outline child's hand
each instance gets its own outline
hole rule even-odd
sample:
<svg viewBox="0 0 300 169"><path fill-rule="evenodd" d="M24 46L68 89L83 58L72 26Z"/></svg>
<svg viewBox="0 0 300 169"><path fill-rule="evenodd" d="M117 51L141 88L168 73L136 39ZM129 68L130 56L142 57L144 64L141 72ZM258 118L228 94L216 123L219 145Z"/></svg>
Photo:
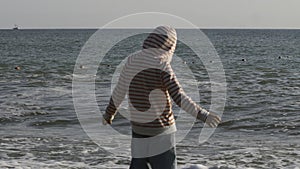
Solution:
<svg viewBox="0 0 300 169"><path fill-rule="evenodd" d="M204 122L210 126L210 127L214 127L214 128L218 126L218 125L221 121L221 118L216 114L212 112L209 112L209 116L208 114L206 121Z"/></svg>
<svg viewBox="0 0 300 169"><path fill-rule="evenodd" d="M112 124L112 120L114 119L114 116L112 116L108 119L105 119L105 115L104 117L103 115L102 122L103 125Z"/></svg>

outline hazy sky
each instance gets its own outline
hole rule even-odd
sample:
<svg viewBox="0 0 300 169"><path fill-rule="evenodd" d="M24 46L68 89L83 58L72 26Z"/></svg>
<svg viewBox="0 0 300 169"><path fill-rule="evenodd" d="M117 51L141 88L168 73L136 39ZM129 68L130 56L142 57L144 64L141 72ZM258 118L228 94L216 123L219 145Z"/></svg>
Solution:
<svg viewBox="0 0 300 169"><path fill-rule="evenodd" d="M120 17L126 15L139 12L161 12L173 14L185 18L201 28L296 28L300 29L300 0L146 0L109 0L105 1L99 0L0 0L0 28L12 28L14 24L18 24L22 28L97 28L102 26L112 20ZM155 18L144 21L144 23L151 22L155 20L159 20L159 18Z"/></svg>

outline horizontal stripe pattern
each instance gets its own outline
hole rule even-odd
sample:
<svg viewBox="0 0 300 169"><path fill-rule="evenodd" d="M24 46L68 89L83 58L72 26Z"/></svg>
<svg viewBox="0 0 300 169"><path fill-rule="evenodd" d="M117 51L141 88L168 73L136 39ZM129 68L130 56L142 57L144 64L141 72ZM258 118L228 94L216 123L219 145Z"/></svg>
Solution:
<svg viewBox="0 0 300 169"><path fill-rule="evenodd" d="M128 95L130 118L133 130L136 125L139 129L143 128L147 128L147 132L151 131L154 133L140 133L151 135L163 129L160 128L169 128L176 123L172 110L172 106L171 97L177 105L187 112L201 120L204 122L208 114L189 97L186 95L178 81L171 66L169 61L173 54L173 53L165 50L175 44L176 44L176 32L170 31L166 29L162 28L150 35L144 42L144 49L141 51L129 56L123 68L118 81L110 99L109 103L103 116L107 121L116 114L117 109L127 94ZM152 47L156 47L164 49L150 49ZM158 34L166 34L163 36Z"/></svg>

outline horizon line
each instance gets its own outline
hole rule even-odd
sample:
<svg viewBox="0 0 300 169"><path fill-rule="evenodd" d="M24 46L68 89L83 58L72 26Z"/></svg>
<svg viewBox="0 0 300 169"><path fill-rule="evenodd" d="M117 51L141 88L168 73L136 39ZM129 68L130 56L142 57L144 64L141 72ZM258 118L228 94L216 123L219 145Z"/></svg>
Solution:
<svg viewBox="0 0 300 169"><path fill-rule="evenodd" d="M142 27L138 28L134 27L108 27L104 28L98 27L100 28L94 27L26 27L22 28L20 26L18 30L89 30L108 29L154 29L154 27ZM199 30L200 29L227 29L227 30L232 29L251 30L255 30L253 29L260 30L299 30L300 28L294 27L198 27ZM175 29L197 29L198 28L183 27L175 27ZM0 30L13 30L13 28L0 28Z"/></svg>

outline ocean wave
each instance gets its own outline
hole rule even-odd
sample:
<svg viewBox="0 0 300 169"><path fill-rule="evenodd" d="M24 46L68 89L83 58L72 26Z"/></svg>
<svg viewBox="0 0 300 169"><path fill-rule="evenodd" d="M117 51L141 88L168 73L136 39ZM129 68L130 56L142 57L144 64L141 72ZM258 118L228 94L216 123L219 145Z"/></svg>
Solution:
<svg viewBox="0 0 300 169"><path fill-rule="evenodd" d="M6 125L8 123L20 122L21 120L16 118L10 117L0 117L0 125Z"/></svg>
<svg viewBox="0 0 300 169"><path fill-rule="evenodd" d="M30 126L43 127L64 127L70 125L79 124L78 119L73 119L75 120L48 120L42 121L32 122L31 121Z"/></svg>
<svg viewBox="0 0 300 169"><path fill-rule="evenodd" d="M33 116L46 115L50 113L43 111L31 111L29 112L24 112L23 114L17 115L21 117Z"/></svg>
<svg viewBox="0 0 300 169"><path fill-rule="evenodd" d="M50 113L43 111L31 111L25 112L21 111L23 112L17 112L3 115L3 117L0 117L0 125L5 125L9 123L20 123L25 121L29 119L30 120L35 116L40 116L47 115Z"/></svg>

